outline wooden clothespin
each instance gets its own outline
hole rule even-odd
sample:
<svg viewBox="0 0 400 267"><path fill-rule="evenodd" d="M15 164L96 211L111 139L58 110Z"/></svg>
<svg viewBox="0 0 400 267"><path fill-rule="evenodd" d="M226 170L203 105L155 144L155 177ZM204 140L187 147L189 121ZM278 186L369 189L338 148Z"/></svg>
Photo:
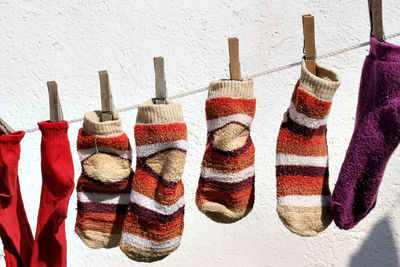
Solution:
<svg viewBox="0 0 400 267"><path fill-rule="evenodd" d="M382 5L382 0L368 0L369 9L370 25L371 29L370 34L370 36L376 37L375 38L380 41L384 41L385 37L383 27Z"/></svg>
<svg viewBox="0 0 400 267"><path fill-rule="evenodd" d="M101 107L102 105L101 120L102 122L107 121L113 120L113 114L112 116L113 108L113 102L111 90L109 81L109 77L107 71L99 71L99 75L101 92Z"/></svg>
<svg viewBox="0 0 400 267"><path fill-rule="evenodd" d="M11 128L1 117L0 120L0 134L10 134L14 132L13 128Z"/></svg>
<svg viewBox="0 0 400 267"><path fill-rule="evenodd" d="M58 93L58 89L57 84L55 81L48 81L47 84L49 96L50 121L53 122L59 122L63 120L63 114L61 105Z"/></svg>
<svg viewBox="0 0 400 267"><path fill-rule="evenodd" d="M316 58L315 37L315 33L314 18L311 14L307 14L302 16L303 30L304 40L304 44L303 51L306 64L306 68L312 73L316 76L316 61L315 63Z"/></svg>
<svg viewBox="0 0 400 267"><path fill-rule="evenodd" d="M229 63L230 71L230 79L233 80L241 80L241 73L239 55L239 42L238 38L234 37L230 38L228 38L229 54L230 58L230 65Z"/></svg>
<svg viewBox="0 0 400 267"><path fill-rule="evenodd" d="M164 61L163 57L154 57L153 60L154 61L155 79L156 96L157 97L153 98L153 103L156 104L165 104L166 102L167 95L166 84L164 66Z"/></svg>

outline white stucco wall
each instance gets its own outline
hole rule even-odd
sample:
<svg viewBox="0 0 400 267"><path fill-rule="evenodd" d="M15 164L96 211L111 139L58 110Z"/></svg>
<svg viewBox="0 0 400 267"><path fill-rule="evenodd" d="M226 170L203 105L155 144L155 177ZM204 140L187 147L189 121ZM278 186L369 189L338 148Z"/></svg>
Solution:
<svg viewBox="0 0 400 267"><path fill-rule="evenodd" d="M100 108L99 70L108 69L115 104L118 109L140 103L154 96L153 56L164 56L168 93L172 96L207 86L212 79L228 78L228 58L227 37L236 36L240 39L240 56L243 77L299 61L302 55L302 35L301 14L311 13L315 16L317 51L321 55L367 41L369 36L369 24L367 0L353 1L349 0L331 1L327 0L247 1L234 0L214 1L209 0L163 1L103 1L86 0L52 1L0 0L0 115L16 129L28 129L36 126L36 122L49 119L46 80L57 80L65 119L80 118L86 111ZM275 211L275 146L280 123L301 70L296 67L255 78L255 92L257 99L257 110L252 132L256 150L256 201L253 212L244 219L232 225L216 224L198 211L194 202L201 161L206 141L206 126L204 112L205 91L176 99L182 104L189 132L189 147L184 176L186 208L184 233L181 246L177 251L153 266L395 266L399 263L400 243L399 201L400 197L400 148L395 152L388 164L375 209L353 230L341 231L332 223L328 229L315 238L303 238L290 233L280 221ZM360 73L368 48L364 47L319 61L324 65L335 70L341 75L342 83L334 98L328 125L331 190L335 183L353 130ZM27 133L23 141L19 171L22 193L29 220L35 232L41 185L40 158L40 132ZM73 231L76 213L76 192L71 198L66 226L68 243L68 266L139 266L128 258L118 248L95 250L87 248ZM396 0L384 0L384 26L387 34L400 32L400 2ZM69 133L77 180L81 171L74 144L81 122L70 125ZM121 113L125 129L133 143L133 130L136 114L136 109ZM400 38L392 38L390 42L400 44Z"/></svg>

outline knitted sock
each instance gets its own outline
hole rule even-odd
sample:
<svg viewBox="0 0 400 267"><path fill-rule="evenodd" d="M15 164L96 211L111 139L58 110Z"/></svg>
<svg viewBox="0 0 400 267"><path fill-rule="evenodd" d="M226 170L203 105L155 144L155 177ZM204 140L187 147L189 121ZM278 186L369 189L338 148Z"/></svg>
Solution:
<svg viewBox="0 0 400 267"><path fill-rule="evenodd" d="M254 202L254 188L255 174L254 169L255 149L250 136L250 127L255 114L256 100L253 95L253 81L249 79L239 81L221 80L211 82L205 108L206 113L208 136L206 150L203 159L200 178L196 194L196 203L200 211L216 222L227 223L232 223L246 216L252 209Z"/></svg>
<svg viewBox="0 0 400 267"><path fill-rule="evenodd" d="M370 45L370 53L365 60L361 80L354 132L333 193L331 207L336 225L343 230L352 228L369 213L375 205L379 186L387 163L391 155L400 142L400 47L384 42L380 42L371 36Z"/></svg>
<svg viewBox="0 0 400 267"><path fill-rule="evenodd" d="M324 68L317 64L317 75L314 75L306 69L304 60L302 60L301 69L301 77L295 87L292 97L290 106L284 116L277 141L276 158L277 198L277 211L281 220L290 231L302 236L313 236L324 230L330 223L332 219L329 213L330 193L329 187L328 156L328 151L326 139L326 124L334 93L340 84L338 77L334 72Z"/></svg>
<svg viewBox="0 0 400 267"><path fill-rule="evenodd" d="M129 195L133 173L131 167L132 152L128 137L123 131L121 120L117 112L113 112L113 121L100 122L101 113L99 111L86 113L84 118L83 127L79 131L77 143L78 154L82 165L82 173L78 181L77 187L78 209L75 230L82 240L88 247L95 248L109 248L118 246L121 236L122 225L126 215L129 201Z"/></svg>
<svg viewBox="0 0 400 267"><path fill-rule="evenodd" d="M181 178L184 168L187 143L187 131L180 105L167 100L166 104L155 105L150 101L146 102L138 108L137 123L134 128L136 145L137 161L136 169L131 191L129 209L124 224L120 248L129 258L138 261L152 262L164 258L178 248L183 230L184 204L184 188Z"/></svg>
<svg viewBox="0 0 400 267"><path fill-rule="evenodd" d="M42 133L41 154L42 159L41 163L43 183L42 184L40 205L37 222L36 235L33 247L31 262L31 266L67 266L67 249L65 229L65 220L67 216L68 205L70 197L74 189L74 171L67 131L68 131L68 124L66 121L58 122L49 122L45 121L37 124Z"/></svg>
<svg viewBox="0 0 400 267"><path fill-rule="evenodd" d="M6 266L29 266L32 251L33 237L29 223L27 219L21 194L18 176L18 165L20 154L20 142L26 133L18 131L8 135L0 135L0 236L4 245Z"/></svg>

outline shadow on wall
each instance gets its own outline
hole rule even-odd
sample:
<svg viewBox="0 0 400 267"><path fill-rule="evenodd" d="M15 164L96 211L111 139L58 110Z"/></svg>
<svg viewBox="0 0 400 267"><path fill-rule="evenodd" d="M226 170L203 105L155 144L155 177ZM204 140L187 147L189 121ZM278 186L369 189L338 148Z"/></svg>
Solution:
<svg viewBox="0 0 400 267"><path fill-rule="evenodd" d="M386 216L373 228L367 240L364 241L364 243L360 249L352 258L350 266L353 267L386 266L400 266L399 259L397 254L397 250L393 235L390 224L389 218Z"/></svg>

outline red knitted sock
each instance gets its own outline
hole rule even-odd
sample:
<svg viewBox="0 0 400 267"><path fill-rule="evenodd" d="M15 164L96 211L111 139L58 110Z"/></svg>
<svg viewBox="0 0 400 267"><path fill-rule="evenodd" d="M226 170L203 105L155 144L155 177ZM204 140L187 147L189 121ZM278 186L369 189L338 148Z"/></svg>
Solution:
<svg viewBox="0 0 400 267"><path fill-rule="evenodd" d="M68 125L66 121L50 123L45 121L38 124L42 134L41 150L42 186L40 206L38 216L36 233L30 266L53 266L67 266L66 259L66 252L67 246L66 242L65 225L69 200L74 188L74 172L69 140L67 135Z"/></svg>
<svg viewBox="0 0 400 267"><path fill-rule="evenodd" d="M6 262L7 266L29 266L32 249L33 237L26 215L20 191L18 175L18 163L20 155L20 142L26 133L19 131L8 135L0 135L0 235L4 246Z"/></svg>

